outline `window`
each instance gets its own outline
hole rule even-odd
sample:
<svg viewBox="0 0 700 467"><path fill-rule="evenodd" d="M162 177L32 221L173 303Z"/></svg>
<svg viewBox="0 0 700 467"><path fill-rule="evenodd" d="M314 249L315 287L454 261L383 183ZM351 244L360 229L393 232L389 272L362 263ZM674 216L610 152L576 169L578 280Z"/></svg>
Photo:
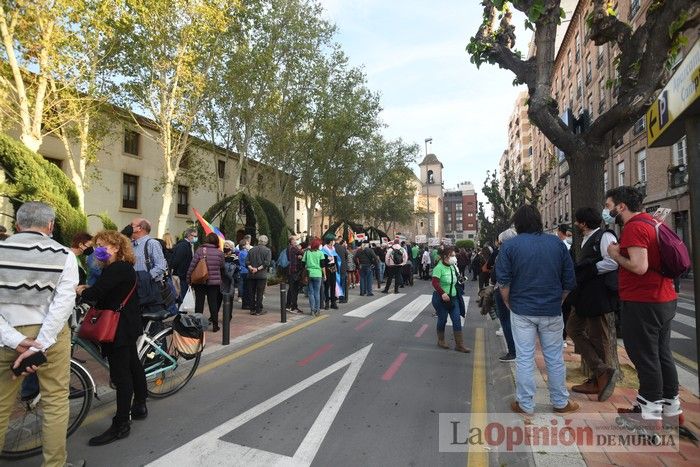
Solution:
<svg viewBox="0 0 700 467"><path fill-rule="evenodd" d="M582 74L580 70L577 73L577 97L579 100L582 96L583 92L583 87Z"/></svg>
<svg viewBox="0 0 700 467"><path fill-rule="evenodd" d="M599 113L601 113L602 114L605 110L605 103L606 91L605 82L602 78L599 82Z"/></svg>
<svg viewBox="0 0 700 467"><path fill-rule="evenodd" d="M572 57L571 50L568 50L567 53L567 70L569 74L571 73L572 63Z"/></svg>
<svg viewBox="0 0 700 467"><path fill-rule="evenodd" d="M632 19L637 13L640 9L640 0L631 0L630 5L629 19Z"/></svg>
<svg viewBox="0 0 700 467"><path fill-rule="evenodd" d="M684 136L673 145L673 165L675 166L686 165L687 161L687 143L686 136Z"/></svg>
<svg viewBox="0 0 700 467"><path fill-rule="evenodd" d="M608 173L606 170L604 173L603 179L604 177L603 183L604 181L604 191L607 192L609 188L609 180Z"/></svg>
<svg viewBox="0 0 700 467"><path fill-rule="evenodd" d="M575 59L576 63L578 63L580 59L581 51L581 43L579 34L577 33L575 37Z"/></svg>
<svg viewBox="0 0 700 467"><path fill-rule="evenodd" d="M301 208L300 205L300 201L298 200L296 200L296 209L298 212Z"/></svg>
<svg viewBox="0 0 700 467"><path fill-rule="evenodd" d="M300 226L300 219L296 219L296 233L301 233Z"/></svg>
<svg viewBox="0 0 700 467"><path fill-rule="evenodd" d="M123 151L125 153L137 156L139 155L139 149L140 135L138 132L126 129L124 135L124 146Z"/></svg>
<svg viewBox="0 0 700 467"><path fill-rule="evenodd" d="M179 163L179 167L186 170L189 166L192 156L192 155L189 149L185 149L183 153Z"/></svg>
<svg viewBox="0 0 700 467"><path fill-rule="evenodd" d="M451 213L446 213L446 220L447 222L451 222L452 221L452 217Z"/></svg>
<svg viewBox="0 0 700 467"><path fill-rule="evenodd" d="M621 162L617 164L618 182L618 186L623 186L625 183L625 164L623 160L622 162Z"/></svg>
<svg viewBox="0 0 700 467"><path fill-rule="evenodd" d="M218 176L220 179L224 179L225 177L226 162L222 160L218 160L217 164L217 168Z"/></svg>
<svg viewBox="0 0 700 467"><path fill-rule="evenodd" d="M257 187L259 190L263 190L264 188L264 178L262 174L258 174L257 177Z"/></svg>
<svg viewBox="0 0 700 467"><path fill-rule="evenodd" d="M455 221L459 223L462 223L463 219L462 213L461 212L457 212L456 215Z"/></svg>
<svg viewBox="0 0 700 467"><path fill-rule="evenodd" d="M587 100L588 101L587 106L591 120L592 122L593 118L594 107L593 100L593 95L594 94L590 93Z"/></svg>
<svg viewBox="0 0 700 467"><path fill-rule="evenodd" d="M597 49L597 68L601 68L604 62L604 55L603 46L598 46Z"/></svg>
<svg viewBox="0 0 700 467"><path fill-rule="evenodd" d="M462 204L463 203L459 202L455 204L455 207L456 211L461 212L462 210Z"/></svg>
<svg viewBox="0 0 700 467"><path fill-rule="evenodd" d="M637 153L638 177L638 182L645 184L647 180L646 150L642 150Z"/></svg>
<svg viewBox="0 0 700 467"><path fill-rule="evenodd" d="M178 185L177 194L177 214L183 215L187 215L188 211L189 197L189 187L182 185Z"/></svg>
<svg viewBox="0 0 700 467"><path fill-rule="evenodd" d="M637 135L641 133L645 130L645 116L641 116L635 123L633 129L633 135Z"/></svg>
<svg viewBox="0 0 700 467"><path fill-rule="evenodd" d="M592 63L590 58L587 58L586 65L586 84L590 83L590 82L592 78Z"/></svg>
<svg viewBox="0 0 700 467"><path fill-rule="evenodd" d="M247 183L247 170L246 168L242 168L241 170L240 177L239 181L240 185L246 185Z"/></svg>
<svg viewBox="0 0 700 467"><path fill-rule="evenodd" d="M138 205L138 185L139 177L137 176L124 173L123 175L122 202L122 207L130 209L137 209Z"/></svg>

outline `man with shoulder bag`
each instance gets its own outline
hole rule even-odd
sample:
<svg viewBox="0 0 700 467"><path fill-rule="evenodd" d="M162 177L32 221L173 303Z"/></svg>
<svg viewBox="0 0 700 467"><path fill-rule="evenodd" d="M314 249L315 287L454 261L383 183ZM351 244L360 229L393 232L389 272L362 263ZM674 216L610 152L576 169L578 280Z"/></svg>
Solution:
<svg viewBox="0 0 700 467"><path fill-rule="evenodd" d="M607 400L614 391L619 371L606 364L609 360L610 336L608 332L608 321L610 314L615 311L618 305L617 288L617 273L618 265L608 254L608 246L617 240L614 232L600 228L602 220L601 214L593 208L587 207L576 210L573 223L583 235L580 257L575 267L577 287L568 298L571 305L571 312L566 325L566 331L575 344L577 351L590 369L591 377L583 383L572 387L572 391L587 394L597 394L599 402Z"/></svg>

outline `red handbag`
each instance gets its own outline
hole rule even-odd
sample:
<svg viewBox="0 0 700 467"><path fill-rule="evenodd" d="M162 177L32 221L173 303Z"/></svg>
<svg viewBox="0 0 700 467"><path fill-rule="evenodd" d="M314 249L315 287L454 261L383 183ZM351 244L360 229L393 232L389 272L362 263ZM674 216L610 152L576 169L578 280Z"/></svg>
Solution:
<svg viewBox="0 0 700 467"><path fill-rule="evenodd" d="M81 324L78 332L78 336L83 339L101 343L110 343L114 342L121 311L133 294L136 288L136 282L126 297L121 303L117 310L102 310L91 307L86 314Z"/></svg>

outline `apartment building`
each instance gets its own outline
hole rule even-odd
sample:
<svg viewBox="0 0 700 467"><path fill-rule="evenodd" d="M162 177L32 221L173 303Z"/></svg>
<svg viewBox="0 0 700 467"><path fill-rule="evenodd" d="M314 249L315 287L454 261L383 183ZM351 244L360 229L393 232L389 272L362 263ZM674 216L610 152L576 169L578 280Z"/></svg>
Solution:
<svg viewBox="0 0 700 467"><path fill-rule="evenodd" d="M686 153L685 136L669 147L648 148L645 121L642 116L620 140L616 141L605 164L604 185L606 189L622 185L636 186L646 194L644 202L646 211L653 212L659 207L671 209L672 213L665 221L689 244L689 199L687 189ZM617 88L610 85L616 77L615 59L619 52L616 46L608 44L599 47L587 40L588 28L585 20L592 7L592 1L578 1L567 23L556 54L552 90L552 94L558 103L561 117L565 123L587 111L593 121L611 107L617 97ZM544 172L551 170L549 180L543 192L540 206L546 230L554 231L559 223L572 223L571 199L568 167L563 153L554 147L539 130L533 127L532 138L533 155L532 164L535 180ZM651 0L621 0L617 2L618 17L636 27L644 22ZM556 158L556 165L550 170L552 155ZM696 37L690 37L689 47L696 41ZM677 62L682 60L682 53Z"/></svg>
<svg viewBox="0 0 700 467"><path fill-rule="evenodd" d="M443 221L445 236L454 240L460 240L465 239L474 240L477 238L478 226L477 214L478 210L477 195L472 183L468 181L459 184L456 189L447 190L444 195L443 206L444 210Z"/></svg>

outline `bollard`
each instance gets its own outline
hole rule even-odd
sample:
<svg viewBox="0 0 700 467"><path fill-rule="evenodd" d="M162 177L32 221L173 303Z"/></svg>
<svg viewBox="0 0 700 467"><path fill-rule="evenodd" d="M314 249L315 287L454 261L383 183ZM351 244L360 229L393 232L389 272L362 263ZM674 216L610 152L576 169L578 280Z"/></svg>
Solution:
<svg viewBox="0 0 700 467"><path fill-rule="evenodd" d="M228 293L223 293L223 311L222 334L222 345L229 345L230 341L230 323L232 312L233 302L233 298L232 294Z"/></svg>
<svg viewBox="0 0 700 467"><path fill-rule="evenodd" d="M280 282L280 304L281 320L282 324L287 322L286 304L287 292L287 284L284 282Z"/></svg>

